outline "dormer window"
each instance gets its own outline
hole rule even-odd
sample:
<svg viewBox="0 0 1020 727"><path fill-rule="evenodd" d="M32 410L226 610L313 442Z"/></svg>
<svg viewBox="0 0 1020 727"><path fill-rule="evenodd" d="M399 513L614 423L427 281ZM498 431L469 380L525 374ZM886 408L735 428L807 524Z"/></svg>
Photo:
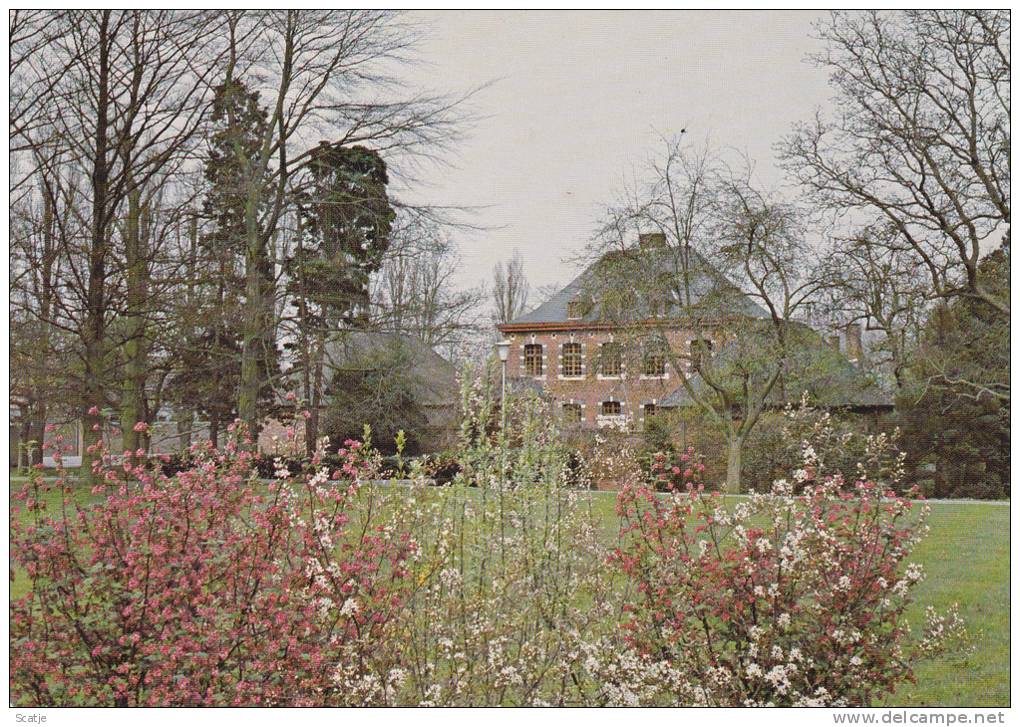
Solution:
<svg viewBox="0 0 1020 727"><path fill-rule="evenodd" d="M713 351L713 342L709 339L692 339L690 342L690 353L691 365L694 370L700 370L703 364L707 363L711 358Z"/></svg>
<svg viewBox="0 0 1020 727"><path fill-rule="evenodd" d="M584 312L584 303L580 300L575 300L567 302L567 319L574 320L583 318Z"/></svg>

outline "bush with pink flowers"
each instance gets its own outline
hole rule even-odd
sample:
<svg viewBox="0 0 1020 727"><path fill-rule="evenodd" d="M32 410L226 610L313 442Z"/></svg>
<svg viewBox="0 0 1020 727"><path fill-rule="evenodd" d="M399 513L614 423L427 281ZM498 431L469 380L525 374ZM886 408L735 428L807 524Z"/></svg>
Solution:
<svg viewBox="0 0 1020 727"><path fill-rule="evenodd" d="M647 486L629 487L618 496L618 512L622 521L622 542L611 559L634 586L623 625L627 645L673 678L663 684L666 702L720 705L867 705L912 677L915 661L935 655L950 637L961 636L962 625L954 611L945 617L932 613L922 638L912 640L904 615L913 585L923 577L921 566L905 562L924 531L927 509L865 479L847 483L839 474L806 482L817 461L809 461L795 474L804 495L794 497L794 483L778 480L770 491L727 508L718 493L706 494L703 487L690 484L663 497Z"/></svg>
<svg viewBox="0 0 1020 727"><path fill-rule="evenodd" d="M705 466L693 447L688 447L685 451L679 454L659 452L652 455L650 460L649 475L651 486L657 491L667 492L678 490L684 491L688 485L693 485L702 481L705 470Z"/></svg>
<svg viewBox="0 0 1020 727"><path fill-rule="evenodd" d="M332 475L326 468L296 478L282 466L268 485L254 478L252 455L232 442L220 453L196 447L193 467L169 479L127 456L116 466L104 455L96 467L101 483L93 489L94 505L72 506L66 479L49 485L40 477L16 494L11 517L12 567L24 570L30 581L29 593L11 603L11 700L17 705L334 705L348 702L347 665L354 664L359 677L372 672L383 656L383 632L398 612L409 586L407 563L417 546L409 537L378 525L350 527L350 503L358 494L357 478L362 456L357 447L347 448L347 464ZM64 491L63 504L51 513L44 506L47 487Z"/></svg>

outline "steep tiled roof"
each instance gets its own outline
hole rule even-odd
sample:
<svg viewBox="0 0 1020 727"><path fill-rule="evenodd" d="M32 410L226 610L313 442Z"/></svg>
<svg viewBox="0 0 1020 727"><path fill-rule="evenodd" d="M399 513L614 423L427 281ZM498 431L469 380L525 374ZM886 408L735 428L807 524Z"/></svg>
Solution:
<svg viewBox="0 0 1020 727"><path fill-rule="evenodd" d="M536 308L510 322L511 327L534 323L557 323L575 320L591 323L606 319L599 301L587 309L581 319L568 319L568 303L583 300L590 289L596 285L598 267L612 261L613 256L629 256L629 261L637 263L634 268L644 275L656 275L677 278L682 267L677 262L675 248L664 249L655 248L646 250L631 249L625 252L610 253L590 265L566 286ZM766 318L768 313L749 297L739 293L733 283L696 251L691 250L689 254L690 279L689 284L691 306L696 307L712 294L727 293L727 313ZM670 300L664 315L677 315L680 309L676 300ZM628 314L635 318L649 315L649 311L633 311Z"/></svg>

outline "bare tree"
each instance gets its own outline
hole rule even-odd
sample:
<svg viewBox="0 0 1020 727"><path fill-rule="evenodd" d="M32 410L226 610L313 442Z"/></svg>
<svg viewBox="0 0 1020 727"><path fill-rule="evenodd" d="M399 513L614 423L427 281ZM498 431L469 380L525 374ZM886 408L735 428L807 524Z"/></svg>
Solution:
<svg viewBox="0 0 1020 727"><path fill-rule="evenodd" d="M584 284L590 305L599 305L599 316L611 323L623 356L641 366L654 359L669 361L685 400L718 428L727 443L727 490L740 491L743 444L786 380L796 376L796 358L790 355L811 332L795 321L823 285L805 262L808 250L801 216L794 206L755 187L748 172L732 172L712 152L687 149L680 139L667 140L665 155L650 165L646 186L629 190L608 213L591 251L596 259L593 276ZM690 340L686 345L670 343L668 332L682 329ZM639 237L649 245L635 249L632 241Z"/></svg>
<svg viewBox="0 0 1020 727"><path fill-rule="evenodd" d="M455 247L441 227L430 221L415 217L396 231L382 269L375 283L373 327L414 336L430 347L443 352L448 356L454 356L464 342L480 330L481 310L485 292L482 288L460 289L456 280L459 260Z"/></svg>
<svg viewBox="0 0 1020 727"><path fill-rule="evenodd" d="M113 353L111 325L118 315L116 281L124 278L116 265L119 235L117 223L127 206L188 152L208 108L208 76L217 65L215 58L216 16L203 12L102 10L53 13L35 22L44 24L51 39L37 60L18 69L25 88L46 88L46 101L20 129L20 138L27 139L34 159L45 167L39 177L47 184L43 193L55 201L72 180L87 181L74 207L79 219L60 230L60 246L71 264L67 265L76 332L81 340L81 390L79 400L82 411L110 403ZM95 413L85 415L85 447L97 441L99 417ZM90 457L84 457L83 468L90 474ZM133 432L135 422L121 422Z"/></svg>
<svg viewBox="0 0 1020 727"><path fill-rule="evenodd" d="M1009 317L1009 302L984 283L978 260L1010 236L1010 16L1006 10L912 10L900 12L838 12L817 28L827 48L814 60L829 71L837 93L833 115L798 125L780 147L787 167L820 205L847 217L852 225L878 220L896 230L895 245L910 252L929 277L935 295L945 298L960 296L982 299L1002 316Z"/></svg>
<svg viewBox="0 0 1020 727"><path fill-rule="evenodd" d="M508 323L519 316L526 310L530 287L524 271L523 259L520 254L516 249L507 264L502 261L497 262L493 269L493 303L494 309L493 318L495 325L502 325Z"/></svg>
<svg viewBox="0 0 1020 727"><path fill-rule="evenodd" d="M876 363L890 367L897 391L901 391L907 383L907 372L911 363L920 329L930 306L931 291L927 275L914 264L916 259L910 252L896 243L897 231L887 224L863 228L852 237L835 239L824 260L821 272L827 284L818 306L833 328L839 329L849 324L862 323L866 331L876 332L881 336L873 348L886 357Z"/></svg>
<svg viewBox="0 0 1020 727"><path fill-rule="evenodd" d="M45 426L50 416L66 417L72 413L59 405L74 396L67 383L73 378L67 374L75 359L74 337L69 330L71 322L61 314L63 267L65 261L60 250L60 229L66 225L73 209L73 200L63 199L55 200L37 190L12 204L10 246L11 273L10 308L11 404L19 410L21 426L20 438L22 442L34 441L41 452Z"/></svg>

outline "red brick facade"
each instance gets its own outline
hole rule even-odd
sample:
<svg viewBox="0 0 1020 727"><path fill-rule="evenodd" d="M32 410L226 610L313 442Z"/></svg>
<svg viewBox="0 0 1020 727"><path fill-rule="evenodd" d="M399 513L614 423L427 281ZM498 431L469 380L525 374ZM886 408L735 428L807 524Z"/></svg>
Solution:
<svg viewBox="0 0 1020 727"><path fill-rule="evenodd" d="M500 328L510 344L507 369L508 378L533 380L562 407L566 404L580 404L582 425L589 426L620 421L616 419L598 419L604 408L610 412L616 407L611 404L603 408L604 402L620 402L620 414L630 426L642 426L647 404L654 406L682 385L671 363L667 362L662 376L646 375L635 335L622 338L610 328L579 323L575 328L565 324L561 327L539 324L530 330L525 324L511 324ZM600 348L605 343L618 343L622 349L622 370L619 376L606 376L599 372ZM663 329L666 340L674 353L682 361L687 361L692 339L713 337L684 330ZM581 344L582 376L565 376L563 370L563 344ZM531 375L526 368L524 350L526 345L541 345L542 375Z"/></svg>

